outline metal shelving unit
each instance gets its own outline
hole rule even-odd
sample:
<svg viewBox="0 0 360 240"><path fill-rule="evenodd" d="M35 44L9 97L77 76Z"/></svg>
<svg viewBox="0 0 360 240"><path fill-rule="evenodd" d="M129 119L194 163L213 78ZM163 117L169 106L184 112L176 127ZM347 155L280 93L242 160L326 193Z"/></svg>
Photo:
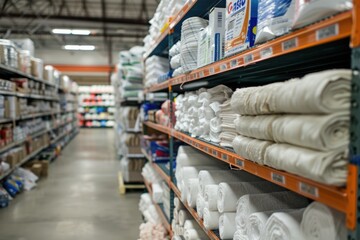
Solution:
<svg viewBox="0 0 360 240"><path fill-rule="evenodd" d="M360 202L359 168L360 164L360 113L360 27L360 0L354 0L353 10L345 12L292 32L232 56L182 75L170 79L165 82L145 89L146 93L162 91L169 93L169 100L174 101L174 92L183 92L182 84L184 88L188 82L207 81L207 88L221 83L232 87L252 85L263 85L270 82L287 80L292 77L302 76L307 73L332 68L348 67L353 69L352 89L350 158L348 168L348 179L346 187L341 188L326 185L292 174L265 166L261 166L243 158L232 151L190 136L185 133L179 132L173 129L149 122L144 122L144 129L150 128L169 135L171 154L171 165L174 158L172 147L175 139L182 141L205 153L229 164L233 167L244 170L288 189L309 198L323 203L346 214L346 225L348 229L348 240L360 239L360 220L359 216ZM160 55L177 40L182 21L191 16L206 16L205 9L200 9L200 2L214 6L222 1L214 1L209 2L192 0L188 2L170 24L167 38L161 35L152 48L144 56ZM173 173L168 176L160 168L154 167L169 185L175 195L180 196L180 191L175 187ZM184 204L195 219L203 229L210 239L219 239L216 233L205 229L201 220L193 209ZM153 49L164 49L161 53ZM168 43L162 43L167 39Z"/></svg>

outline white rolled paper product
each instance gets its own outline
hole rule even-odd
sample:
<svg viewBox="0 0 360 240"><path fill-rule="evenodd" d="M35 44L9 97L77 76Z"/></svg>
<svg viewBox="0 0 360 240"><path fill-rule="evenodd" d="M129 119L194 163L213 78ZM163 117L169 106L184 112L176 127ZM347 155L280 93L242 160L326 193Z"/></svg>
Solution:
<svg viewBox="0 0 360 240"><path fill-rule="evenodd" d="M179 217L179 224L180 226L184 226L185 221L192 218L191 214L186 210L180 210L178 215Z"/></svg>
<svg viewBox="0 0 360 240"><path fill-rule="evenodd" d="M239 230L235 232L233 240L249 240L249 238L240 231Z"/></svg>
<svg viewBox="0 0 360 240"><path fill-rule="evenodd" d="M214 184L218 184L222 182L242 182L240 181L247 182L260 181L260 178L250 174L243 171L218 170L204 170L199 172L199 177L200 192L204 197L205 186L207 185Z"/></svg>
<svg viewBox="0 0 360 240"><path fill-rule="evenodd" d="M264 164L277 169L282 170L326 184L338 186L342 186L346 184L348 169L348 149L346 148L324 152L317 151L305 148L298 147L287 144L273 144L266 149L264 160Z"/></svg>
<svg viewBox="0 0 360 240"><path fill-rule="evenodd" d="M157 183L153 183L152 186L152 196L153 200L157 203L162 203L162 200L163 190L160 185L160 184Z"/></svg>
<svg viewBox="0 0 360 240"><path fill-rule="evenodd" d="M263 239L274 240L302 240L306 239L303 234L300 228L300 225L303 215L305 209L300 209L292 212L284 213L285 212L280 212L272 214L266 224Z"/></svg>
<svg viewBox="0 0 360 240"><path fill-rule="evenodd" d="M176 221L174 222L177 224L179 224L179 213L177 209L175 208L174 207L173 214L173 218L175 219L172 219Z"/></svg>
<svg viewBox="0 0 360 240"><path fill-rule="evenodd" d="M185 231L189 229L196 229L196 230L200 229L200 228L197 222L193 219L191 220L186 220L184 224L184 229Z"/></svg>
<svg viewBox="0 0 360 240"><path fill-rule="evenodd" d="M197 197L196 203L196 207L197 213L201 219L202 217L203 219L203 212L205 205L205 201L202 195L199 193Z"/></svg>
<svg viewBox="0 0 360 240"><path fill-rule="evenodd" d="M249 194L267 193L285 191L285 189L270 182L264 181L259 182L240 182L220 183L218 190L218 199L217 203L218 211L222 213L223 212L235 212L237 204L238 199L244 195Z"/></svg>
<svg viewBox="0 0 360 240"><path fill-rule="evenodd" d="M212 211L205 207L203 211L203 215L204 225L206 229L210 230L214 230L219 228L219 223L220 213L217 211Z"/></svg>
<svg viewBox="0 0 360 240"><path fill-rule="evenodd" d="M188 229L190 230L186 230L184 234L185 239L188 240L199 240L203 239L201 237L200 231L198 231L194 229Z"/></svg>
<svg viewBox="0 0 360 240"><path fill-rule="evenodd" d="M351 78L351 70L343 69L336 69L334 70L328 70L320 72L308 74L301 79L295 79L285 82L275 83L259 87L254 87L238 89L232 96L231 101L232 109L237 113L243 115L257 115L283 113L304 113L308 114L331 113L342 111L347 111L350 107L351 86L350 82Z"/></svg>
<svg viewBox="0 0 360 240"><path fill-rule="evenodd" d="M346 216L342 213L335 210L321 203L317 202L313 202L305 210L301 224L301 229L305 236L305 240L339 240L346 239L347 235L347 230L345 224L346 220Z"/></svg>
<svg viewBox="0 0 360 240"><path fill-rule="evenodd" d="M179 211L180 210L185 209L184 205L182 203L179 198L175 197L174 200L174 205L175 209Z"/></svg>
<svg viewBox="0 0 360 240"><path fill-rule="evenodd" d="M187 202L190 207L195 208L196 206L196 204L197 196L200 190L199 183L199 182L198 178L190 178L188 182L187 189L188 194L187 195Z"/></svg>
<svg viewBox="0 0 360 240"><path fill-rule="evenodd" d="M204 198L207 203L208 201L208 207L210 211L218 211L217 206L217 201L218 185L214 184L210 184L212 185L206 185L205 187L205 191Z"/></svg>
<svg viewBox="0 0 360 240"><path fill-rule="evenodd" d="M236 218L237 230L240 230L244 235L248 235L248 230L250 226L248 221L249 217L252 213L258 212L262 212L275 210L305 208L308 204L308 200L301 196L292 192L286 191L288 192L263 193L261 194L248 194L243 196L239 199L236 214Z"/></svg>
<svg viewBox="0 0 360 240"><path fill-rule="evenodd" d="M174 229L175 229L175 227L177 224L176 220L174 219L176 218L174 218L171 223L171 228Z"/></svg>
<svg viewBox="0 0 360 240"><path fill-rule="evenodd" d="M236 231L236 225L235 221L236 213L234 212L228 212L220 215L219 222L219 230L220 238L223 239L233 239L234 235Z"/></svg>

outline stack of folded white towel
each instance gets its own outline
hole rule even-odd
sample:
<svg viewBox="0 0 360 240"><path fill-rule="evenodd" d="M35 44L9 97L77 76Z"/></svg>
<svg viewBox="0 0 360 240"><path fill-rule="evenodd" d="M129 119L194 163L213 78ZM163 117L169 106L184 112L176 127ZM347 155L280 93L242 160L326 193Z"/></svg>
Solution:
<svg viewBox="0 0 360 240"><path fill-rule="evenodd" d="M231 107L231 102L232 101L228 100L226 101L220 105L220 114L219 116L221 120L221 132L219 136L220 138L220 145L223 147L227 147L232 148L232 143L235 137L238 135L236 131L235 125L235 121L239 115L234 112Z"/></svg>
<svg viewBox="0 0 360 240"><path fill-rule="evenodd" d="M174 77L175 77L184 73L183 72L181 65L181 58L180 54L181 46L181 41L179 41L171 47L169 51L170 61L170 65L171 67L174 71L172 75Z"/></svg>
<svg viewBox="0 0 360 240"><path fill-rule="evenodd" d="M264 86L239 89L233 94L231 101L232 110L241 115L235 122L236 129L239 135L233 140L233 147L236 153L252 161L296 174L326 184L342 186L346 183L347 173L350 114L350 88L351 70L329 70L307 75L300 79L293 79L289 81L270 84Z"/></svg>
<svg viewBox="0 0 360 240"><path fill-rule="evenodd" d="M166 74L169 70L169 62L167 58L160 57L155 55L146 59L145 64L145 87L150 87L158 83L158 78L162 75Z"/></svg>
<svg viewBox="0 0 360 240"><path fill-rule="evenodd" d="M152 190L152 198L154 202L158 203L162 203L163 201L163 196L164 192L163 190L162 183L163 181L161 177L153 168L150 163L146 163L142 170L142 173L141 173L145 180L149 182L151 184Z"/></svg>
<svg viewBox="0 0 360 240"><path fill-rule="evenodd" d="M152 204L151 197L149 194L145 193L141 195L139 205L139 209L144 217L145 221L145 223L141 224L139 228L140 232L139 236L139 240L157 239L161 240L165 240L167 235L167 231L166 230L163 226L161 222L161 219L156 210L156 207Z"/></svg>
<svg viewBox="0 0 360 240"><path fill-rule="evenodd" d="M177 121L175 128L177 130L191 133L192 137L199 137L215 143L220 143L221 125L221 109L220 105L231 98L232 90L224 85L220 85L213 88L207 89L202 88L195 92L187 92L183 95L179 95L176 100L176 110L175 114Z"/></svg>

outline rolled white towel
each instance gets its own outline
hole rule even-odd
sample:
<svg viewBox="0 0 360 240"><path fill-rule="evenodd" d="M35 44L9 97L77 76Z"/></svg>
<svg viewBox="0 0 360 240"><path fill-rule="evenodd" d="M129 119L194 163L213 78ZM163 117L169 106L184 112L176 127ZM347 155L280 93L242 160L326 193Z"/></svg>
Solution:
<svg viewBox="0 0 360 240"><path fill-rule="evenodd" d="M273 144L266 149L264 160L264 164L274 168L286 171L323 183L331 185L342 186L346 183L348 166L348 153L347 148L324 152L316 151L309 149L294 146L287 144Z"/></svg>
<svg viewBox="0 0 360 240"><path fill-rule="evenodd" d="M285 82L271 84L259 87L254 87L238 89L232 96L231 101L232 109L237 113L244 115L256 115L280 113L312 113L316 114L321 113L331 113L341 111L347 111L350 106L351 86L350 82L351 78L351 70L343 69L337 69L333 70L328 70L320 72L308 74L301 79L296 79Z"/></svg>
<svg viewBox="0 0 360 240"><path fill-rule="evenodd" d="M196 206L197 197L200 190L199 182L198 178L190 178L188 182L187 189L188 194L187 195L187 202L190 207L195 208Z"/></svg>
<svg viewBox="0 0 360 240"><path fill-rule="evenodd" d="M157 203L162 203L162 200L163 190L159 183L153 183L152 186L152 196L153 200Z"/></svg>
<svg viewBox="0 0 360 240"><path fill-rule="evenodd" d="M212 211L208 209L210 208L205 207L203 211L203 215L204 225L207 230L214 230L219 228L219 223L220 213L217 211Z"/></svg>
<svg viewBox="0 0 360 240"><path fill-rule="evenodd" d="M203 211L205 207L205 201L202 195L199 193L197 197L196 203L196 207L197 213L201 219L202 217L203 219Z"/></svg>
<svg viewBox="0 0 360 240"><path fill-rule="evenodd" d="M184 225L184 229L185 231L189 229L196 229L196 230L200 229L199 225L197 223L194 219L189 219L185 221Z"/></svg>
<svg viewBox="0 0 360 240"><path fill-rule="evenodd" d="M209 171L204 170L199 172L199 177L200 192L204 197L205 186L207 185L214 184L218 184L222 182L249 182L260 181L260 178L250 174L243 171L218 170L207 170Z"/></svg>
<svg viewBox="0 0 360 240"><path fill-rule="evenodd" d="M218 187L218 185L214 184L213 184L209 185L206 185L205 187L205 191L204 198L206 202L208 202L210 212L211 211L218 211L217 206Z"/></svg>
<svg viewBox="0 0 360 240"><path fill-rule="evenodd" d="M250 226L248 221L249 217L252 213L258 212L262 212L275 210L288 209L294 209L306 207L308 204L308 200L301 196L292 192L287 191L287 192L264 193L258 194L248 194L241 197L238 202L236 214L236 218L237 230L240 230L243 234L247 235Z"/></svg>
<svg viewBox="0 0 360 240"><path fill-rule="evenodd" d="M305 240L341 240L346 239L347 234L347 230L345 224L346 220L346 216L342 213L330 208L323 204L318 202L313 202L305 210L301 224L301 229L305 236Z"/></svg>
<svg viewBox="0 0 360 240"><path fill-rule="evenodd" d="M217 206L219 213L226 212L235 212L236 210L237 202L240 197L247 194L252 194L265 193L285 191L285 189L270 182L264 181L259 182L240 182L220 183L218 189Z"/></svg>
<svg viewBox="0 0 360 240"><path fill-rule="evenodd" d="M242 231L237 230L234 235L234 236L233 240L249 240L249 238L241 232Z"/></svg>
<svg viewBox="0 0 360 240"><path fill-rule="evenodd" d="M184 236L186 240L201 240L203 236L200 231L198 231L194 229L190 229L185 231Z"/></svg>
<svg viewBox="0 0 360 240"><path fill-rule="evenodd" d="M232 143L233 148L236 153L242 157L257 163L261 165L264 165L264 158L267 148L273 144L273 142L255 139L256 138L251 138L239 135L234 138L234 139Z"/></svg>
<svg viewBox="0 0 360 240"><path fill-rule="evenodd" d="M248 235L249 239L258 240L260 240L264 233L265 229L266 223L272 214L276 212L292 212L296 209L290 209L286 210L282 209L280 210L268 211L264 212L260 212L252 213L249 217L249 228Z"/></svg>
<svg viewBox="0 0 360 240"><path fill-rule="evenodd" d="M179 225L179 211L175 208L174 207L173 214L173 219L177 225L178 223Z"/></svg>
<svg viewBox="0 0 360 240"><path fill-rule="evenodd" d="M178 214L179 222L179 224L180 226L184 226L185 221L189 219L192 219L192 217L190 213L186 210L180 210Z"/></svg>
<svg viewBox="0 0 360 240"><path fill-rule="evenodd" d="M257 139L273 141L273 138L272 125L275 119L279 118L279 115L271 115L249 116L244 116L238 115L234 122L237 133L244 136Z"/></svg>
<svg viewBox="0 0 360 240"><path fill-rule="evenodd" d="M175 197L174 198L174 205L175 209L179 211L180 210L185 209L184 205L182 203L179 198Z"/></svg>
<svg viewBox="0 0 360 240"><path fill-rule="evenodd" d="M219 222L219 230L220 238L223 239L233 239L234 235L236 231L236 225L235 221L236 213L234 212L228 212L220 215Z"/></svg>
<svg viewBox="0 0 360 240"><path fill-rule="evenodd" d="M304 240L306 239L301 230L300 225L303 215L305 209L300 209L292 212L285 213L283 212L273 213L268 220L265 227L264 236L262 239L273 240Z"/></svg>

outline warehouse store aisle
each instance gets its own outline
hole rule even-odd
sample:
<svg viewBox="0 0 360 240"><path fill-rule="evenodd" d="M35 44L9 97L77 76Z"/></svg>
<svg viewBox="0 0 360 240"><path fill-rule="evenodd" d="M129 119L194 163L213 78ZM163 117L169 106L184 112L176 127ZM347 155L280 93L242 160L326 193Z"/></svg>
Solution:
<svg viewBox="0 0 360 240"><path fill-rule="evenodd" d="M48 179L40 181L38 188L20 195L12 201L8 208L0 209L0 240L96 240L100 239L109 240L123 240L138 239L138 228L142 220L138 208L139 194L135 192L119 197L117 175L119 164L115 157L113 129L85 129L65 148L61 156L51 165Z"/></svg>

